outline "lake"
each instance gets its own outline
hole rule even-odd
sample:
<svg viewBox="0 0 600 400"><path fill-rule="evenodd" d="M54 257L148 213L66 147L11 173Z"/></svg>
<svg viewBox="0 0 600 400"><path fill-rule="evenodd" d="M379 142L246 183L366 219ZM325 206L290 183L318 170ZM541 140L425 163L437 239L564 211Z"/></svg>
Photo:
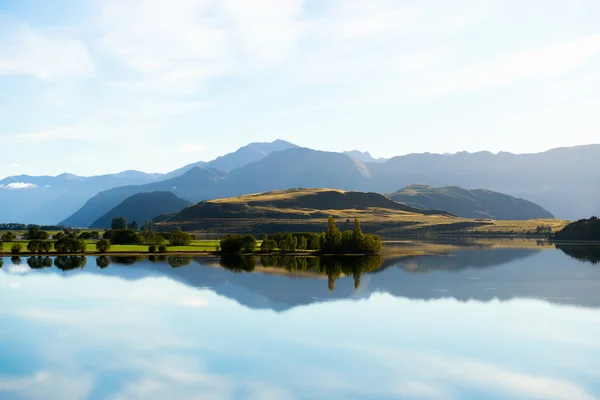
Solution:
<svg viewBox="0 0 600 400"><path fill-rule="evenodd" d="M0 399L478 399L600 399L600 260L598 247L569 246L558 249L545 244L490 241L454 244L396 243L398 251L379 259L338 259L316 260L279 258L248 260L178 257L145 259L125 258L4 259L0 275ZM422 246L435 254L404 256L401 250L408 247L411 253Z"/></svg>

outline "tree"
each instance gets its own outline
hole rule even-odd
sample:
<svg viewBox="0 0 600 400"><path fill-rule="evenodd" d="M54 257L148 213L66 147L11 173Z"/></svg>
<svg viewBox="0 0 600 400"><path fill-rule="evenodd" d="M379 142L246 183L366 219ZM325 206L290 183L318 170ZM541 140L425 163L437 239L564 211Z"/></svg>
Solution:
<svg viewBox="0 0 600 400"><path fill-rule="evenodd" d="M111 262L109 257L107 256L98 256L100 257L96 257L96 264L99 268L103 269L109 266Z"/></svg>
<svg viewBox="0 0 600 400"><path fill-rule="evenodd" d="M151 231L145 231L145 232L141 234L143 239L144 243L150 245L159 245L164 243L165 239L160 235Z"/></svg>
<svg viewBox="0 0 600 400"><path fill-rule="evenodd" d="M290 233L286 233L279 245L279 247L282 251L287 252L295 252L297 248L298 241L296 237Z"/></svg>
<svg viewBox="0 0 600 400"><path fill-rule="evenodd" d="M352 239L353 245L355 248L359 248L361 243L362 243L364 236L358 219L357 217L354 221L354 225L352 233Z"/></svg>
<svg viewBox="0 0 600 400"><path fill-rule="evenodd" d="M170 237L169 242L171 246L189 246L192 240L191 236L187 233L180 230L174 230L173 232L172 230Z"/></svg>
<svg viewBox="0 0 600 400"><path fill-rule="evenodd" d="M157 248L157 246L153 244L151 244L150 246L149 244L148 251L149 253L153 253L156 252Z"/></svg>
<svg viewBox="0 0 600 400"><path fill-rule="evenodd" d="M54 235L51 237L55 240L59 240L65 237L65 234L63 232L59 232Z"/></svg>
<svg viewBox="0 0 600 400"><path fill-rule="evenodd" d="M328 221L328 229L325 235L325 248L321 249L329 252L336 252L339 247L341 243L342 235L334 220L333 216L329 216Z"/></svg>
<svg viewBox="0 0 600 400"><path fill-rule="evenodd" d="M11 253L14 254L18 254L20 253L22 249L22 245L18 243L16 243L12 245L11 249Z"/></svg>
<svg viewBox="0 0 600 400"><path fill-rule="evenodd" d="M139 224L135 221L133 221L127 225L127 228L134 231L138 231L139 229Z"/></svg>
<svg viewBox="0 0 600 400"><path fill-rule="evenodd" d="M28 228L28 232L23 237L29 240L44 240L49 238L49 234L46 232L41 230L39 226L33 225Z"/></svg>
<svg viewBox="0 0 600 400"><path fill-rule="evenodd" d="M96 247L97 251L101 253L106 253L109 249L110 251L111 244L109 240L103 239L101 240L100 240L96 243Z"/></svg>
<svg viewBox="0 0 600 400"><path fill-rule="evenodd" d="M144 223L143 231L146 232L153 232L154 228L152 220L146 220Z"/></svg>
<svg viewBox="0 0 600 400"><path fill-rule="evenodd" d="M158 246L158 252L161 253L166 253L167 251L167 247L163 244L162 244Z"/></svg>
<svg viewBox="0 0 600 400"><path fill-rule="evenodd" d="M57 241L55 244L55 249L57 253L82 253L86 251L86 242L82 239L78 239L66 237Z"/></svg>
<svg viewBox="0 0 600 400"><path fill-rule="evenodd" d="M32 240L28 243L27 248L27 250L33 253L49 253L52 248L52 242L43 240L39 240L35 239L37 240Z"/></svg>
<svg viewBox="0 0 600 400"><path fill-rule="evenodd" d="M143 241L141 234L131 230L125 229L120 230L111 230L104 233L103 238L110 240L111 244L141 244Z"/></svg>
<svg viewBox="0 0 600 400"><path fill-rule="evenodd" d="M12 242L16 240L16 238L15 234L11 232L4 233L1 237L2 242Z"/></svg>
<svg viewBox="0 0 600 400"><path fill-rule="evenodd" d="M255 252L257 242L253 235L245 235L243 239L243 248L244 252L248 252L251 253Z"/></svg>
<svg viewBox="0 0 600 400"><path fill-rule="evenodd" d="M122 230L127 229L127 222L125 217L116 217L112 219L111 225L111 229L114 230Z"/></svg>
<svg viewBox="0 0 600 400"><path fill-rule="evenodd" d="M239 235L233 234L228 235L220 241L220 247L222 252L226 254L237 254L241 252L244 248L245 244L244 237Z"/></svg>
<svg viewBox="0 0 600 400"><path fill-rule="evenodd" d="M263 242L261 244L261 251L264 252L271 252L275 250L276 246L276 242L273 240L272 240L266 239L268 240L263 240Z"/></svg>

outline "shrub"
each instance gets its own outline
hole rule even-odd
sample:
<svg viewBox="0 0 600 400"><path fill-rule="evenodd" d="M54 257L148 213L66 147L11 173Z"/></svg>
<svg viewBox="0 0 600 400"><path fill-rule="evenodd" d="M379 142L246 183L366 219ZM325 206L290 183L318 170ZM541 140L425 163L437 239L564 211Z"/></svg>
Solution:
<svg viewBox="0 0 600 400"><path fill-rule="evenodd" d="M109 240L103 239L101 240L99 240L96 244L96 248L98 252L104 253L110 250L111 244Z"/></svg>
<svg viewBox="0 0 600 400"><path fill-rule="evenodd" d="M148 252L152 253L156 252L157 248L156 245L152 244L148 246Z"/></svg>
<svg viewBox="0 0 600 400"><path fill-rule="evenodd" d="M167 251L167 247L163 244L164 245L159 245L158 248L158 252L162 253L166 253Z"/></svg>
<svg viewBox="0 0 600 400"><path fill-rule="evenodd" d="M18 243L16 243L12 245L11 249L11 253L14 254L18 254L20 253L22 249L22 245Z"/></svg>

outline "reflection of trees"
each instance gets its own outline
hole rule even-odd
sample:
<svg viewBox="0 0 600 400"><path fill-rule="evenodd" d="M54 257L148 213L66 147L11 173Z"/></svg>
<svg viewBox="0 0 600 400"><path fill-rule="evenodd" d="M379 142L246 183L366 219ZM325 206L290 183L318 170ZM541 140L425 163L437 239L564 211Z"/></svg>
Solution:
<svg viewBox="0 0 600 400"><path fill-rule="evenodd" d="M163 255L152 255L148 257L149 261L153 263L166 262L167 260L167 256Z"/></svg>
<svg viewBox="0 0 600 400"><path fill-rule="evenodd" d="M192 260L192 256L170 256L166 258L168 263L171 267L176 268L186 266L190 264Z"/></svg>
<svg viewBox="0 0 600 400"><path fill-rule="evenodd" d="M69 270L80 268L84 268L87 262L87 258L84 256L57 256L54 260L54 265L58 268L64 271Z"/></svg>
<svg viewBox="0 0 600 400"><path fill-rule="evenodd" d="M586 261L591 263L596 264L600 263L600 246L586 245L575 245L555 244L556 248L559 249L567 255L578 260L582 261Z"/></svg>
<svg viewBox="0 0 600 400"><path fill-rule="evenodd" d="M220 265L224 268L237 273L242 272L251 272L255 269L256 265L256 258L253 256L227 255L223 255L220 260Z"/></svg>
<svg viewBox="0 0 600 400"><path fill-rule="evenodd" d="M11 259L12 264L15 265L21 265L22 261L20 256L12 256Z"/></svg>
<svg viewBox="0 0 600 400"><path fill-rule="evenodd" d="M0 268L2 268L4 263L4 261L2 257L0 257Z"/></svg>
<svg viewBox="0 0 600 400"><path fill-rule="evenodd" d="M35 269L39 269L49 267L53 266L52 265L52 260L47 256L44 257L40 256L32 256L27 259L27 263L30 268Z"/></svg>
<svg viewBox="0 0 600 400"><path fill-rule="evenodd" d="M289 271L314 271L328 276L328 285L331 292L335 287L335 281L343 274L349 276L353 276L355 288L359 288L362 273L373 271L381 267L383 260L381 256L366 256L362 257L350 256L331 256L313 257L291 256L265 255L261 257L262 266L269 267L283 268Z"/></svg>
<svg viewBox="0 0 600 400"><path fill-rule="evenodd" d="M142 256L110 256L110 262L115 264L126 265L132 265L138 262L139 262L143 261L144 257Z"/></svg>
<svg viewBox="0 0 600 400"><path fill-rule="evenodd" d="M98 267L103 269L108 267L109 266L111 262L110 257L106 256L100 256L96 257L96 264Z"/></svg>

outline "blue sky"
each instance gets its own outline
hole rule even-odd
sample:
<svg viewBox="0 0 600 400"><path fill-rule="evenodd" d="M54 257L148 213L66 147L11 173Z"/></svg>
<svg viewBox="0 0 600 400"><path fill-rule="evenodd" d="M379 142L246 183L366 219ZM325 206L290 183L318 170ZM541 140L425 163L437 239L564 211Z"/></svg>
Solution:
<svg viewBox="0 0 600 400"><path fill-rule="evenodd" d="M0 9L0 143L3 153L0 176L20 174L56 174L66 171L79 174L97 174L132 169L163 173L194 161L209 160L252 141L288 140L303 146L334 151L361 149L381 158L414 152L494 151L535 152L557 147L600 142L600 2L593 0L460 0L401 1L385 0L143 0L83 1L1 0Z"/></svg>

